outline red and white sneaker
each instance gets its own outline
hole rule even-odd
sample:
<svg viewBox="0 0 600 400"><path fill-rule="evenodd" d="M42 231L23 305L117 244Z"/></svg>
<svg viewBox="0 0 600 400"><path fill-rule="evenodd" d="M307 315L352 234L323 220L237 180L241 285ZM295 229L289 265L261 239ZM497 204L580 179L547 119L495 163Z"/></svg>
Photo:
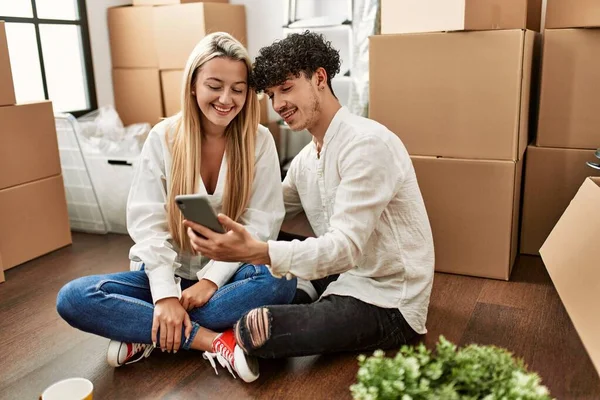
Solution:
<svg viewBox="0 0 600 400"><path fill-rule="evenodd" d="M128 364L134 363L149 356L154 349L153 344L128 343L111 340L108 347L107 356L107 361L110 366L117 367Z"/></svg>
<svg viewBox="0 0 600 400"><path fill-rule="evenodd" d="M215 359L235 377L234 370L243 381L249 383L255 381L259 376L259 370L258 361L254 358L247 355L244 352L236 343L233 330L229 330L216 337L212 345L212 352L204 352L203 357L209 361L218 376Z"/></svg>

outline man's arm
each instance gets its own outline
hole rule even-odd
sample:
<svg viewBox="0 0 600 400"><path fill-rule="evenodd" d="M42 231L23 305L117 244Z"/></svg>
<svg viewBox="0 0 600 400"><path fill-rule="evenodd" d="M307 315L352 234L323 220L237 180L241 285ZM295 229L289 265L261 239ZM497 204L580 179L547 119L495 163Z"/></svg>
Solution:
<svg viewBox="0 0 600 400"><path fill-rule="evenodd" d="M341 179L336 195L328 232L317 238L309 238L301 242L287 242L269 241L267 250L264 246L252 246L255 257L266 260L264 252L268 252L269 265L274 276L294 275L306 279L315 279L334 274L338 274L354 268L377 224L383 211L397 191L404 174L396 162L394 154L384 141L379 138L366 135L357 139L348 145L340 154L339 168Z"/></svg>

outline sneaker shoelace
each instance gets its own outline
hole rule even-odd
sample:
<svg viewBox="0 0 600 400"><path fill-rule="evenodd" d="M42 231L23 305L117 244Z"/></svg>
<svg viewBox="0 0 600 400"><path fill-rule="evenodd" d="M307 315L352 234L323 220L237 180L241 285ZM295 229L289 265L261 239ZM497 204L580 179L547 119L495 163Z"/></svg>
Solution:
<svg viewBox="0 0 600 400"><path fill-rule="evenodd" d="M142 344L138 343L133 343L132 346L132 356L136 354L140 353L140 356L133 360L129 361L126 362L125 365L137 362L144 358L147 358L151 353L154 349L153 345ZM144 350L143 352L141 351Z"/></svg>
<svg viewBox="0 0 600 400"><path fill-rule="evenodd" d="M236 376L233 371L233 367L234 363L233 358L233 354L226 345L218 341L215 345L216 352L207 352L207 351L203 353L203 358L209 361L215 372L218 376L218 371L216 366L215 359L217 360L222 367L227 369L236 380Z"/></svg>

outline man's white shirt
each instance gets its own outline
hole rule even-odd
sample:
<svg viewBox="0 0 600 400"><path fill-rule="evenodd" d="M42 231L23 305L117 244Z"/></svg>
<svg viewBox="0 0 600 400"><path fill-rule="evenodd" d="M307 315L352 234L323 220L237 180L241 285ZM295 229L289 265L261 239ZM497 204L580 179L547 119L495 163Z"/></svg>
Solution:
<svg viewBox="0 0 600 400"><path fill-rule="evenodd" d="M384 126L374 121L351 114L347 109L341 108L334 117L325 135L319 156L314 141L306 146L293 160L283 184L283 194L287 219L304 211L317 238L291 242L269 241L270 268L274 276L291 275L306 279L316 279L335 274L341 274L338 280L329 285L323 296L332 295L351 296L370 304L386 308L398 308L411 327L420 335L426 332L425 326L434 272L434 252L432 234L427 214L411 160L401 140Z"/></svg>

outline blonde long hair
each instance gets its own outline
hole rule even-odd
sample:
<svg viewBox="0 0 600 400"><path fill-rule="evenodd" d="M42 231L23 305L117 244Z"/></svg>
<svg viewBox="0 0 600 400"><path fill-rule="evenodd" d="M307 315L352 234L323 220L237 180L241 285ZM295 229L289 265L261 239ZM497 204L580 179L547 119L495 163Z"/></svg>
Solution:
<svg viewBox="0 0 600 400"><path fill-rule="evenodd" d="M259 102L255 91L250 87L251 61L244 46L230 35L223 32L216 32L206 36L197 44L187 61L183 76L181 96L181 111L178 115L171 131L172 137L167 136L172 156L171 177L167 200L168 228L175 244L182 250L190 252L191 248L183 223L183 217L174 200L176 195L197 193L201 166L201 111L192 92L195 86L199 69L207 62L217 57L221 57L244 62L248 72L248 85L245 104L243 108L227 127L225 132L226 138L227 170L226 183L224 192L222 212L237 221L243 213L250 199L254 176L255 142L259 121Z"/></svg>

